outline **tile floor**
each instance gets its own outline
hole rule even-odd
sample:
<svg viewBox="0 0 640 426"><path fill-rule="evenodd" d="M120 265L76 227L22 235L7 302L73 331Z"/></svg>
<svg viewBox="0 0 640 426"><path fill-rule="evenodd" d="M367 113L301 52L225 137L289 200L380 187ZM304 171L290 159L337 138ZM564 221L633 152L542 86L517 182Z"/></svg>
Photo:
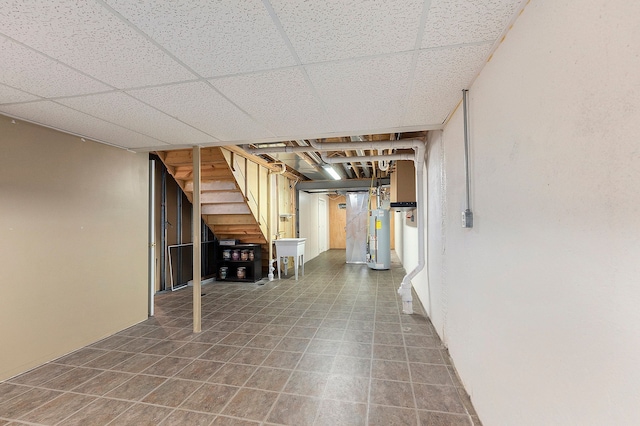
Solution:
<svg viewBox="0 0 640 426"><path fill-rule="evenodd" d="M344 251L331 250L305 264L306 275L295 282L292 274L264 285L236 283L213 283L202 287L202 333L192 334L191 287L156 297L156 317L0 384L0 425L31 424L62 425L385 425L477 425L481 424L430 322L418 305L414 315L403 315L396 290L405 272L395 256L390 271L373 271L362 265L346 265Z"/></svg>

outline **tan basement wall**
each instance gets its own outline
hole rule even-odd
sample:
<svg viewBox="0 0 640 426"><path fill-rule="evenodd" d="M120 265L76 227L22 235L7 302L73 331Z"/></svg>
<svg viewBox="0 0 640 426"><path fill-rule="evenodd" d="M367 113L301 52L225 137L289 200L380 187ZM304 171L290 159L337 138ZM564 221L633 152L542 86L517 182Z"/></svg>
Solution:
<svg viewBox="0 0 640 426"><path fill-rule="evenodd" d="M0 299L0 380L6 379L126 328L147 318L147 254L148 156L87 141L49 129L0 116L0 224L0 280L2 293Z"/></svg>

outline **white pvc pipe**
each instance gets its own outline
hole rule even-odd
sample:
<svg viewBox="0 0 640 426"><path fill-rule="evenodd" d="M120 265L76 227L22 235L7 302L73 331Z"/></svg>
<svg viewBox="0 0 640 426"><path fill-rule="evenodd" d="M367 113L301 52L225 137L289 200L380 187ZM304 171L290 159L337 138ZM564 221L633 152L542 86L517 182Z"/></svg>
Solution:
<svg viewBox="0 0 640 426"><path fill-rule="evenodd" d="M425 143L420 139L408 139L400 140L378 141L350 142L345 143L319 142L309 139L310 146L293 146L279 147L251 148L243 145L243 149L248 153L255 155L273 153L294 153L301 152L332 151L357 150L364 149L373 150L396 149L416 149Z"/></svg>
<svg viewBox="0 0 640 426"><path fill-rule="evenodd" d="M373 150L390 149L417 149L420 145L424 145L424 142L420 139L412 139L381 141L372 141L339 143L327 142L318 142L310 139L309 142L312 147L317 151L337 151L363 149Z"/></svg>
<svg viewBox="0 0 640 426"><path fill-rule="evenodd" d="M425 263L424 219L425 215L424 208L424 187L423 176L424 160L426 149L426 145L424 144L415 150L415 163L417 186L416 184L417 206L418 238L418 265L404 277L397 293L401 296L403 304L403 313L408 314L413 314L412 303L413 298L411 291L412 286L411 281L418 273L424 269Z"/></svg>
<svg viewBox="0 0 640 426"><path fill-rule="evenodd" d="M365 156L343 157L329 157L324 154L321 154L322 160L329 164L340 163L345 163L367 161L380 161L387 160L385 161L398 160L407 160L414 161L415 157L415 154L402 154L380 155Z"/></svg>

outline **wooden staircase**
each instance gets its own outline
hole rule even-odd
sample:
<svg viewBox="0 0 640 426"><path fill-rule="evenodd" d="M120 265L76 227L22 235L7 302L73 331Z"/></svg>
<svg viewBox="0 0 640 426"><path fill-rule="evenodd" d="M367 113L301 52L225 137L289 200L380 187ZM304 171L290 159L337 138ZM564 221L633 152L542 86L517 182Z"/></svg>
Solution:
<svg viewBox="0 0 640 426"><path fill-rule="evenodd" d="M248 201L238 184L237 180L221 148L217 147L201 148L201 207L203 220L218 239L235 239L243 243L257 243L263 245L263 252L266 248L267 240L258 221L250 209ZM189 199L193 203L193 170L192 149L161 152L157 153L171 174Z"/></svg>

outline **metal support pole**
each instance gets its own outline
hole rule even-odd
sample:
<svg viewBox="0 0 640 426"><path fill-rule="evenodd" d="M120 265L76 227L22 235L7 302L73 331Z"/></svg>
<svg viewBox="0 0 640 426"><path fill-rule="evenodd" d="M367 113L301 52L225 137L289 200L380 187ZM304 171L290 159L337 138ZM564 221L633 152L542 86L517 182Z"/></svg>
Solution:
<svg viewBox="0 0 640 426"><path fill-rule="evenodd" d="M156 246L155 241L155 172L156 163L155 160L149 160L149 212L148 219L149 243L148 278L149 282L148 305L148 313L149 317L154 316L154 305L155 283L155 250Z"/></svg>
<svg viewBox="0 0 640 426"><path fill-rule="evenodd" d="M182 226L183 218L182 219L183 211L182 212L183 206L182 199L183 195L182 191L178 188L176 192L177 196L176 203L177 207L176 228L176 244L183 244ZM177 271L176 276L178 284L182 281L181 279L183 271L183 254L182 250L178 250L178 259L176 267Z"/></svg>
<svg viewBox="0 0 640 426"><path fill-rule="evenodd" d="M201 201L200 197L201 163L201 152L199 146L193 146L193 217L192 221L193 231L193 332L198 334L201 330L201 261L202 256L201 251Z"/></svg>
<svg viewBox="0 0 640 426"><path fill-rule="evenodd" d="M167 266L166 262L167 250L167 172L166 167L162 167L161 184L161 210L160 227L161 225L160 234L160 290L162 291L166 290L166 274Z"/></svg>

